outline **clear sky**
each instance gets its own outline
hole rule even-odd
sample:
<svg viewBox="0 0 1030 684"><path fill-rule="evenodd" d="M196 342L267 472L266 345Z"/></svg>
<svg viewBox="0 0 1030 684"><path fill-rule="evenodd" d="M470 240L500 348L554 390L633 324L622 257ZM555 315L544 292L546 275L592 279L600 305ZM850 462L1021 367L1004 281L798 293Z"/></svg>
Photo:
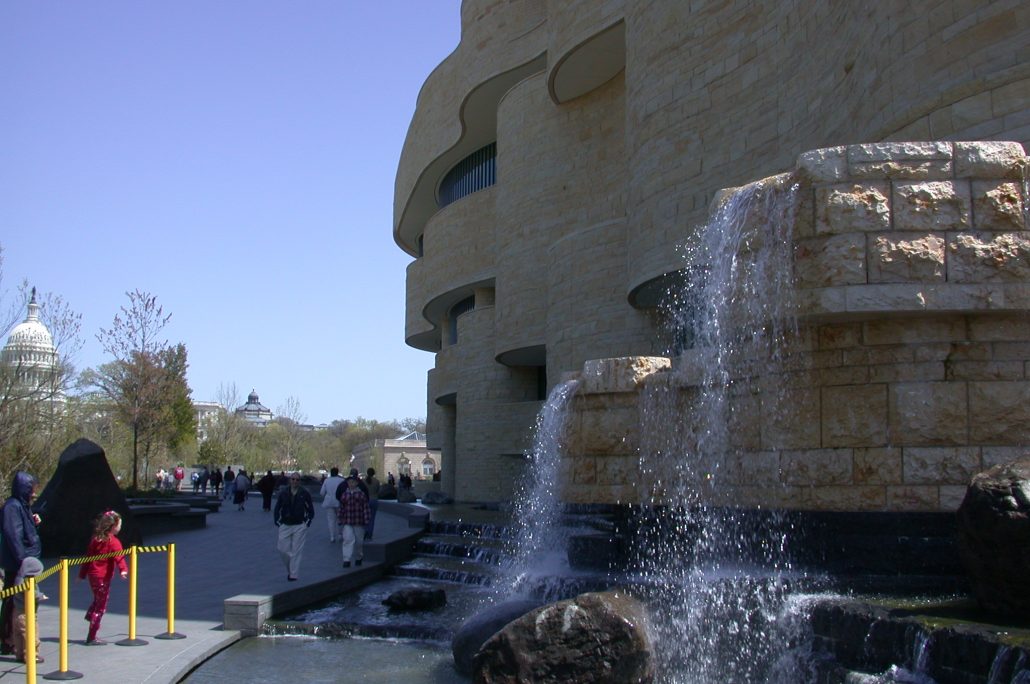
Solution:
<svg viewBox="0 0 1030 684"><path fill-rule="evenodd" d="M187 345L193 400L215 400L220 385L235 383L243 398L252 388L273 412L293 396L310 423L360 416L382 420L425 415L426 375L433 356L404 345L404 273L410 259L392 239L393 186L398 159L419 89L430 72L456 47L460 36L459 0L174 0L41 1L0 3L0 243L5 251L1 301L6 309L23 277L42 291L61 295L82 317L83 350L72 360L79 369L108 362L96 339L136 288L154 294L172 318L165 330L168 341Z"/></svg>

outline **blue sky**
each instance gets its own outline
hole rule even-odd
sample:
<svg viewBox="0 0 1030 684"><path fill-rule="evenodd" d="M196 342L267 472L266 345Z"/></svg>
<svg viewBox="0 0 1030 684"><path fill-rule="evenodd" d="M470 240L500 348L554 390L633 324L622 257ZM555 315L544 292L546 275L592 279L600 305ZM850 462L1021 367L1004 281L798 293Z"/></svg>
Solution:
<svg viewBox="0 0 1030 684"><path fill-rule="evenodd" d="M425 415L425 376L433 355L404 346L404 270L410 259L392 240L393 188L397 162L419 89L430 72L456 47L460 36L459 0L304 0L44 1L0 3L0 244L5 252L1 301L6 309L23 277L43 291L61 295L83 318L84 347L73 361L80 370L107 361L94 336L128 301L124 292L138 289L152 293L173 317L165 330L170 341L187 345L194 400L214 400L220 384L235 383L243 396L253 388L273 411L294 396L309 423L360 416L383 419Z"/></svg>

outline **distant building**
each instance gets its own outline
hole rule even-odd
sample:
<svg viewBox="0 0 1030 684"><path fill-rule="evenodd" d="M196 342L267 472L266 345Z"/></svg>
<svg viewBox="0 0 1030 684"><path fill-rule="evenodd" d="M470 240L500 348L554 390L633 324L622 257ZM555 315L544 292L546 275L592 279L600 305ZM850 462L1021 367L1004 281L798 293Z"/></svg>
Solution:
<svg viewBox="0 0 1030 684"><path fill-rule="evenodd" d="M198 444L207 440L210 427L216 424L219 420L224 409L218 402L212 402L194 401L193 404L195 412L197 438Z"/></svg>
<svg viewBox="0 0 1030 684"><path fill-rule="evenodd" d="M351 467L356 467L363 475L369 466L375 468L378 478L385 483L388 472L395 475L408 474L414 479L433 479L441 470L441 450L426 448L426 434L417 432L412 432L404 436L394 439L378 439L358 445L352 454Z"/></svg>
<svg viewBox="0 0 1030 684"><path fill-rule="evenodd" d="M247 403L237 408L234 412L256 426L263 427L273 420L273 416L272 411L260 403L258 394L252 388L252 392L248 395Z"/></svg>
<svg viewBox="0 0 1030 684"><path fill-rule="evenodd" d="M59 403L65 402L62 390L59 356L49 329L39 318L39 307L36 301L36 289L32 288L25 320L13 328L0 355L0 359L8 372L12 374L10 398L15 399L21 397L37 401L41 399Z"/></svg>

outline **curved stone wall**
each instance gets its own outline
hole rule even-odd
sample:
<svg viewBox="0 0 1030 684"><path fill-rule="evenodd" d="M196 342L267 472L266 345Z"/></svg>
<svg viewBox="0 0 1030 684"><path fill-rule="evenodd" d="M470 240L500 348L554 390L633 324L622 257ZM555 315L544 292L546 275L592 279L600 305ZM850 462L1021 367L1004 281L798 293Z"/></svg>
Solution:
<svg viewBox="0 0 1030 684"><path fill-rule="evenodd" d="M704 3L667 0L633 3L622 0L466 0L462 5L462 43L425 81L399 161L395 191L394 237L402 249L417 255L420 235L425 255L409 266L405 333L409 344L439 354L430 402L445 396L457 402L429 413L430 439L444 445L444 459L479 459L482 447L496 455L508 452L532 423L520 410L505 407L538 398L533 371L546 362L548 385L590 358L664 351L653 309L683 262L679 249L704 222L716 191L790 168L804 150L906 139L1030 141L1030 63L1022 57L1030 38L1030 4L942 0L929 9L918 3ZM808 200L811 218L798 267L811 326L869 315L965 315L1022 307L1022 282L965 282L994 257L1018 249L1004 229L980 230L981 211L998 210L1010 186L978 177L858 176L809 181L828 201L825 218L815 216L815 194ZM435 188L446 172L469 152L497 140L497 183L439 211ZM493 319L488 337L449 348L441 338L450 306L475 292L484 293ZM926 230L896 225L897 207L918 202L927 191L938 205L968 206L969 230ZM837 231L832 213L882 190L890 229ZM464 392L467 366L496 382L491 391ZM919 164L920 172L935 173L937 143ZM457 498L487 500L482 492L461 494Z"/></svg>
<svg viewBox="0 0 1030 684"><path fill-rule="evenodd" d="M546 91L545 75L539 74L524 80L506 96L499 106L499 172L497 212L499 220L496 242L497 262L497 355L513 349L548 344L556 339L548 333L549 280L558 275L551 272L553 265L569 270L567 277L581 284L585 275L594 273L596 264L589 258L568 259L556 264L547 258L549 246L586 226L619 218L624 214L622 188L624 176L622 147L623 129L621 116L623 87L620 77L584 97L577 108L552 108ZM618 282L625 282L622 273L605 295L615 305L625 301ZM618 253L605 258L623 259Z"/></svg>
<svg viewBox="0 0 1030 684"><path fill-rule="evenodd" d="M680 266L669 246L686 239L691 228L703 224L713 192L788 168L802 150L855 142L891 139L1007 139L1030 142L1030 119L1027 115L1030 63L1021 57L1030 10L1024 5L953 0L937 5L931 13L917 3L893 3L888 11L859 3L666 3L628 3L626 11L627 134L630 230L638 237L629 245L630 291Z"/></svg>

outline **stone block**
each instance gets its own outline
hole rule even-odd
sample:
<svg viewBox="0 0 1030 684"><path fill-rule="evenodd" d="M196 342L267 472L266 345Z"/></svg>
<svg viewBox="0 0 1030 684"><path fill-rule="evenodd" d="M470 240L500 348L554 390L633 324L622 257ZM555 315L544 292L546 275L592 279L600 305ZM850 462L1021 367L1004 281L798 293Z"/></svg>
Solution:
<svg viewBox="0 0 1030 684"><path fill-rule="evenodd" d="M929 181L925 182L905 181L895 183L892 199L893 217L893 227L895 231L918 231L922 233L929 233L937 231L946 231L968 230L971 225L971 201L969 183L961 181Z"/></svg>
<svg viewBox="0 0 1030 684"><path fill-rule="evenodd" d="M816 215L815 230L816 234L839 234L861 232L882 232L890 229L891 212L890 201L891 196L889 182L847 183L829 186L816 189Z"/></svg>
<svg viewBox="0 0 1030 684"><path fill-rule="evenodd" d="M1005 342L1023 342L1030 339L1030 319L1024 314L1003 314L999 315L987 315L971 317L968 322L969 334L970 339L978 341Z"/></svg>
<svg viewBox="0 0 1030 684"><path fill-rule="evenodd" d="M887 439L887 386L882 384L827 387L822 388L822 445L829 447L873 447L886 445Z"/></svg>
<svg viewBox="0 0 1030 684"><path fill-rule="evenodd" d="M832 183L846 180L848 171L847 148L841 146L807 151L798 156L796 167L800 177L812 183Z"/></svg>
<svg viewBox="0 0 1030 684"><path fill-rule="evenodd" d="M590 456L578 456L571 459L571 470L570 477L575 484L596 484L596 457Z"/></svg>
<svg viewBox="0 0 1030 684"><path fill-rule="evenodd" d="M730 397L729 402L729 412L728 421L729 443L732 448L751 450L761 448L761 432L760 428L761 416L761 398L755 394L748 393Z"/></svg>
<svg viewBox="0 0 1030 684"><path fill-rule="evenodd" d="M871 283L927 282L942 282L945 278L945 239L943 233L914 236L904 233L869 235L867 253L869 273L868 278Z"/></svg>
<svg viewBox="0 0 1030 684"><path fill-rule="evenodd" d="M794 262L795 277L799 288L811 288L866 283L865 238L861 234L845 234L799 240L795 243Z"/></svg>
<svg viewBox="0 0 1030 684"><path fill-rule="evenodd" d="M818 510L845 511L869 511L882 510L886 502L886 495L884 486L815 486L809 490L807 500L807 508Z"/></svg>
<svg viewBox="0 0 1030 684"><path fill-rule="evenodd" d="M854 179L877 178L887 178L899 180L941 180L953 178L953 163L949 160L940 160L922 161L910 160L908 161L890 161L859 163L851 164L849 168L850 177Z"/></svg>
<svg viewBox="0 0 1030 684"><path fill-rule="evenodd" d="M898 448L882 447L884 448L858 448L854 450L853 478L856 485L875 485L898 484L902 483L903 470L902 465L902 450Z"/></svg>
<svg viewBox="0 0 1030 684"><path fill-rule="evenodd" d="M947 342L964 339L966 334L965 321L960 317L949 316L906 320L892 318L869 321L863 324L863 342L868 345L905 344L922 344L938 342Z"/></svg>
<svg viewBox="0 0 1030 684"><path fill-rule="evenodd" d="M760 485L775 485L781 483L780 462L780 453L771 451L763 451L759 452L749 452L742 455L739 462L741 482L745 484Z"/></svg>
<svg viewBox="0 0 1030 684"><path fill-rule="evenodd" d="M614 485L618 486L629 485L636 486L639 480L638 469L639 460L635 456L623 455L608 455L595 459L596 477L598 485Z"/></svg>
<svg viewBox="0 0 1030 684"><path fill-rule="evenodd" d="M935 382L898 383L891 387L889 407L889 429L892 443L906 445L961 445L967 443L968 431L968 411L965 383Z"/></svg>
<svg viewBox="0 0 1030 684"><path fill-rule="evenodd" d="M781 456L783 482L790 485L850 485L853 480L853 449L841 449L829 448L798 451L784 451Z"/></svg>
<svg viewBox="0 0 1030 684"><path fill-rule="evenodd" d="M886 142L851 145L847 147L848 164L890 161L915 161L948 160L952 159L952 143L944 141L928 141L924 142Z"/></svg>
<svg viewBox="0 0 1030 684"><path fill-rule="evenodd" d="M906 486L888 486L886 490L886 510L895 511L936 511L940 508L939 487L931 485L915 486Z"/></svg>
<svg viewBox="0 0 1030 684"><path fill-rule="evenodd" d="M979 447L904 447L903 452L904 476L904 484L966 485L976 473L982 469Z"/></svg>
<svg viewBox="0 0 1030 684"><path fill-rule="evenodd" d="M992 141L978 141L974 142L954 142L954 159L956 176L978 178L1005 178L1016 179L1021 178L1025 154L1021 145L1016 142Z"/></svg>
<svg viewBox="0 0 1030 684"><path fill-rule="evenodd" d="M1019 360L1011 361L957 361L946 363L947 380L1022 380L1024 376L1024 362Z"/></svg>
<svg viewBox="0 0 1030 684"><path fill-rule="evenodd" d="M982 447L983 468L987 469L1000 464L1006 463L1030 456L1030 445L1023 446L986 446Z"/></svg>
<svg viewBox="0 0 1030 684"><path fill-rule="evenodd" d="M950 236L948 242L948 281L958 283L1023 282L1030 280L1030 233L1022 232L1004 233L966 233Z"/></svg>
<svg viewBox="0 0 1030 684"><path fill-rule="evenodd" d="M845 349L858 346L861 340L862 328L860 323L847 323L845 324L835 324L819 326L817 331L818 349Z"/></svg>
<svg viewBox="0 0 1030 684"><path fill-rule="evenodd" d="M932 381L942 381L946 379L946 368L944 362L940 361L932 362L888 364L877 364L869 368L869 382L888 383Z"/></svg>
<svg viewBox="0 0 1030 684"><path fill-rule="evenodd" d="M969 382L969 402L970 442L987 445L1017 445L1030 443L1030 382L1024 381L1000 382Z"/></svg>
<svg viewBox="0 0 1030 684"><path fill-rule="evenodd" d="M671 360L664 357L653 357L635 356L615 358L588 360L583 367L579 392L586 394L600 394L638 391L646 378L656 373L671 370Z"/></svg>
<svg viewBox="0 0 1030 684"><path fill-rule="evenodd" d="M1024 200L1019 183L1011 181L972 181L972 192L974 229L981 231L1018 231L1027 229L1024 220Z"/></svg>
<svg viewBox="0 0 1030 684"><path fill-rule="evenodd" d="M788 388L773 400L762 402L762 449L776 449L791 448L795 449L816 448L820 446L820 396L818 388Z"/></svg>
<svg viewBox="0 0 1030 684"><path fill-rule="evenodd" d="M967 489L967 485L939 486L939 508L943 511L957 511L961 504L965 496Z"/></svg>

